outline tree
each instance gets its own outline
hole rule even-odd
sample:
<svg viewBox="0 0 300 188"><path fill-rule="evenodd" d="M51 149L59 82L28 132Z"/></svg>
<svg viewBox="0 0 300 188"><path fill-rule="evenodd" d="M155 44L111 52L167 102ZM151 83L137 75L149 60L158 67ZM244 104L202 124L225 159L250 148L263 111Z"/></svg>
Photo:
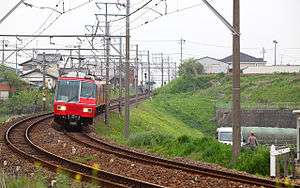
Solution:
<svg viewBox="0 0 300 188"><path fill-rule="evenodd" d="M197 76L203 74L204 70L203 65L199 63L197 63L197 60L193 58L192 58L185 60L179 67L179 75L185 77L190 77Z"/></svg>
<svg viewBox="0 0 300 188"><path fill-rule="evenodd" d="M0 78L2 78L6 81L7 81L10 87L12 88L16 88L16 90L20 90L22 86L26 85L25 84L25 82L21 80L19 76L13 71L9 70L6 66L2 65L0 65Z"/></svg>

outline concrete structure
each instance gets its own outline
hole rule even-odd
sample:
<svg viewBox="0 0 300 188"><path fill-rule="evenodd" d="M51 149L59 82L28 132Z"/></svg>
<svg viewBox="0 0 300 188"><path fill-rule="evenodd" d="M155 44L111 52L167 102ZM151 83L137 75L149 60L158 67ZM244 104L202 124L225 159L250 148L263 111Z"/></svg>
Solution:
<svg viewBox="0 0 300 188"><path fill-rule="evenodd" d="M249 67L257 67L264 66L266 65L266 61L263 60L263 58L257 58L244 53L240 53L240 67L242 70ZM231 69L232 67L232 55L229 56L225 58L219 60L223 62L225 63L228 63L230 66Z"/></svg>
<svg viewBox="0 0 300 188"><path fill-rule="evenodd" d="M292 110L284 109L256 109L252 110L242 110L241 113L241 125L245 127L267 127L288 128L296 128L296 115L292 114ZM219 127L228 127L232 126L232 114L231 110L225 109L218 109L216 113L216 123L217 121Z"/></svg>
<svg viewBox="0 0 300 188"><path fill-rule="evenodd" d="M300 65L279 65L277 66L266 66L252 67L248 67L243 70L243 74L265 74L282 73L299 73L300 71Z"/></svg>
<svg viewBox="0 0 300 188"><path fill-rule="evenodd" d="M210 74L211 73L227 73L229 69L229 64L214 58L208 57L202 57L204 58L197 59L197 62L203 65L204 71L204 73Z"/></svg>

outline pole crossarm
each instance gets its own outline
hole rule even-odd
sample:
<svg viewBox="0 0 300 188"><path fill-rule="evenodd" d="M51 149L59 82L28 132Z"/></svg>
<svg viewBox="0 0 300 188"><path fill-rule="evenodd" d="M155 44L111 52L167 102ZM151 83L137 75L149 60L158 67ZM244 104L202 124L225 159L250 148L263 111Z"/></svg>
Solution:
<svg viewBox="0 0 300 188"><path fill-rule="evenodd" d="M233 35L237 35L240 36L240 32L239 32L224 18L210 3L206 0L202 0L215 15L220 19L227 28L231 31Z"/></svg>
<svg viewBox="0 0 300 188"><path fill-rule="evenodd" d="M19 49L20 48L16 49L5 49L0 51L31 51L35 50L46 51L52 51L50 50L54 51L61 50L63 51L64 50L68 51L73 50L78 50L78 48L27 48L21 49L23 48ZM88 48L81 48L83 49L79 49L84 51L99 50L103 51L106 49L101 48L103 49L98 48L100 49Z"/></svg>
<svg viewBox="0 0 300 188"><path fill-rule="evenodd" d="M127 37L124 35L113 35L97 34L96 35L92 34L86 34L70 35L37 35L21 34L0 34L0 37L10 37L29 38L61 38L68 38L85 37L105 37L114 38Z"/></svg>

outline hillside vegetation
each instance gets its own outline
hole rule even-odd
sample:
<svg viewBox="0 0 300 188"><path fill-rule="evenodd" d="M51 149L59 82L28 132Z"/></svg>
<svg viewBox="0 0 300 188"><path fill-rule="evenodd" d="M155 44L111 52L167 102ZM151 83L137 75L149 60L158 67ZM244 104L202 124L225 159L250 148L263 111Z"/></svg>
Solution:
<svg viewBox="0 0 300 188"><path fill-rule="evenodd" d="M215 112L217 108L231 108L231 77L223 74L217 75L207 75L188 78L178 78L162 88L157 90L153 99L138 105L137 109L132 107L131 116L130 138L127 141L123 136L123 128L124 122L123 117L113 112L111 119L111 128L107 128L101 123L96 128L97 132L120 143L158 153L168 157L186 157L202 161L219 164L223 166L245 171L256 174L268 175L269 171L269 152L267 148L263 146L254 151L243 149L237 166L230 165L231 153L231 147L218 143L214 136L215 131L217 126L214 120ZM263 107L274 107L289 108L300 107L300 76L296 74L276 74L274 75L244 76L241 79L241 99L242 107L246 108Z"/></svg>

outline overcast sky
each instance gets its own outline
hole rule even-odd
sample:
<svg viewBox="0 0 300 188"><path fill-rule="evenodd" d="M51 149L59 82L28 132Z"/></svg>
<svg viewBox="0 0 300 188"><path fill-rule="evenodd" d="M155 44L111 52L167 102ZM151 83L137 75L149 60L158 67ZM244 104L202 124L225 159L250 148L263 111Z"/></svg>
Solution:
<svg viewBox="0 0 300 188"><path fill-rule="evenodd" d="M151 53L162 53L169 54L173 60L178 60L180 51L180 45L179 41L181 37L186 41L183 47L184 58L209 56L216 58L223 58L231 54L232 36L230 32L214 14L203 4L201 0L167 0L167 7L164 1L158 0L154 0L148 6L149 8L139 11L131 17L131 45L138 43L141 50L150 50ZM300 64L300 26L299 22L300 14L300 0L241 0L241 51L257 57L262 57L262 47L266 49L265 57L270 65L274 63L274 47L273 40L278 40L278 62L285 64ZM94 13L104 13L104 7L99 10L93 1L81 7L63 14L62 15L50 9L41 9L36 7L48 7L55 8L58 12L63 12L63 1L65 11L67 11L87 1L87 0L25 0L27 2L35 6L33 7L22 5L11 14L0 26L0 33L7 34L83 34L87 32L84 26L88 24L96 24ZM208 1L232 24L232 4L233 0L210 0ZM1 0L0 5L0 16L2 17L20 0ZM125 30L124 21L113 22L111 29L112 34L124 34ZM65 40L53 39L57 47L62 47L78 43L78 40ZM45 47L49 46L49 39L33 41L28 47ZM132 0L132 11L138 8L149 0ZM115 7L110 7L110 13L118 13L123 14L122 9L119 13ZM16 38L10 38L9 45L14 45ZM183 11L182 9L190 6L194 7ZM24 39L23 44L27 42L30 39ZM23 53L21 53L24 59L27 56ZM111 20L117 19L112 16ZM108 2L118 2L116 0ZM179 12L171 13L177 10ZM150 22L147 24L142 24L146 22ZM161 14L165 15L160 17Z"/></svg>

